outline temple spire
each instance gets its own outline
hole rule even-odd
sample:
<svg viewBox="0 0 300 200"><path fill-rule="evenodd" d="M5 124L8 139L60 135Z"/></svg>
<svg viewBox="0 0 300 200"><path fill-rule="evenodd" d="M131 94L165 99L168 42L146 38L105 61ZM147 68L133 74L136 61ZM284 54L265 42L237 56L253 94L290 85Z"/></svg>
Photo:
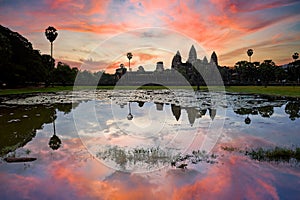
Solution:
<svg viewBox="0 0 300 200"><path fill-rule="evenodd" d="M196 50L194 46L195 45L192 45L190 51L189 50L189 55L188 62L192 64L197 60L197 55Z"/></svg>

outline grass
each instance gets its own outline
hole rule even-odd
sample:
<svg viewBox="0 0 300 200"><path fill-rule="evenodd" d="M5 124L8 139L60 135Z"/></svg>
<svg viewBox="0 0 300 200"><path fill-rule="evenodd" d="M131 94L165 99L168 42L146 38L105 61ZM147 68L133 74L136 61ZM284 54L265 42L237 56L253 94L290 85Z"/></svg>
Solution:
<svg viewBox="0 0 300 200"><path fill-rule="evenodd" d="M272 95L281 96L296 97L300 97L300 86L270 86L266 87L262 86L226 86L225 88L226 92L233 92L253 94L259 94ZM35 93L54 92L65 91L69 91L73 90L73 86L65 86L67 87L59 86L49 87L46 88L42 87L38 87L11 89L0 89L0 95L21 94ZM169 88L170 89L188 89L192 88L188 86L143 86L138 87L136 86L98 86L97 89L104 89L109 90L116 89L125 90L135 89L156 90ZM222 91L222 87L215 86L209 87L201 86L199 90L204 91L208 90L214 91ZM75 89L77 90L86 89L96 89L92 86L77 86ZM193 87L196 91L196 86Z"/></svg>
<svg viewBox="0 0 300 200"><path fill-rule="evenodd" d="M227 146L223 147L221 147L223 151L233 152L238 152L250 157L251 159L261 161L267 161L286 162L290 162L291 159L295 159L298 162L300 162L300 148L298 147L293 149L289 148L280 147L276 147L272 149L266 149L260 148L248 150L241 150L238 148Z"/></svg>
<svg viewBox="0 0 300 200"><path fill-rule="evenodd" d="M65 86L67 87L60 86L57 86L53 87L46 87L48 88L42 87L30 87L26 88L8 89L0 89L0 95L4 95L19 94L37 93L54 92L65 91L72 90L73 88L73 86Z"/></svg>
<svg viewBox="0 0 300 200"><path fill-rule="evenodd" d="M300 148L292 149L286 148L276 147L273 149L266 149L260 148L256 150L248 151L245 152L245 155L247 155L252 159L260 161L274 161L278 162L279 161L288 162L292 159L296 159L299 163L300 159Z"/></svg>
<svg viewBox="0 0 300 200"><path fill-rule="evenodd" d="M228 92L235 92L253 94L263 94L268 95L283 96L296 97L300 97L300 86L270 86L266 87L262 86L228 86L224 89Z"/></svg>

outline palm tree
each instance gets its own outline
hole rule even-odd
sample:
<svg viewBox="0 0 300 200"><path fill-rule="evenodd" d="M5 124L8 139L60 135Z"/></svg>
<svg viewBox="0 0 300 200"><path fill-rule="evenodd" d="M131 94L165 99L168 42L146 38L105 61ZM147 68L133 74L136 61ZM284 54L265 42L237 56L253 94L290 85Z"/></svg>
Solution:
<svg viewBox="0 0 300 200"><path fill-rule="evenodd" d="M45 30L45 34L47 39L50 41L51 45L51 59L53 56L53 42L56 38L58 35L57 31L54 27L50 26L46 29Z"/></svg>
<svg viewBox="0 0 300 200"><path fill-rule="evenodd" d="M129 71L131 71L130 64L130 60L131 60L133 56L131 52L129 52L128 54L127 52L127 57L129 60Z"/></svg>
<svg viewBox="0 0 300 200"><path fill-rule="evenodd" d="M247 50L247 54L249 57L249 62L251 62L251 57L253 54L253 49L249 49Z"/></svg>
<svg viewBox="0 0 300 200"><path fill-rule="evenodd" d="M300 53L296 52L292 55L292 57L294 60L295 61L299 58L299 54Z"/></svg>

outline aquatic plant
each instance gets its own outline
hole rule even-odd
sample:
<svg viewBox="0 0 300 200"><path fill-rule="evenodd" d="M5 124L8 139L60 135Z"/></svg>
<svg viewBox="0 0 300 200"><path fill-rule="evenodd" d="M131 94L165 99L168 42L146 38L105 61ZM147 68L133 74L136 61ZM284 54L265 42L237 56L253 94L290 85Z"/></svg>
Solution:
<svg viewBox="0 0 300 200"><path fill-rule="evenodd" d="M232 152L238 152L250 157L251 159L261 161L266 161L285 162L289 162L292 160L299 162L300 160L300 148L298 147L293 149L289 148L281 147L276 147L272 149L265 149L261 147L256 149L248 149L242 150L238 148L230 146L222 146L221 149L225 151Z"/></svg>
<svg viewBox="0 0 300 200"><path fill-rule="evenodd" d="M252 149L251 151L245 151L245 155L249 156L252 159L260 161L274 161L278 162L281 161L286 162L290 162L291 159L296 159L298 163L300 160L300 148L297 148L293 149L280 147L276 147L273 149L267 149L259 148L255 150Z"/></svg>

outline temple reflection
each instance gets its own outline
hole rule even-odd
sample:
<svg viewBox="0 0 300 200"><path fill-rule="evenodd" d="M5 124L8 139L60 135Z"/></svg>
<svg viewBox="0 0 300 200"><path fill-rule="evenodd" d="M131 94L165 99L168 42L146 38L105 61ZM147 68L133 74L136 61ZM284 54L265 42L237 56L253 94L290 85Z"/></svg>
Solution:
<svg viewBox="0 0 300 200"><path fill-rule="evenodd" d="M158 102L154 102L157 111L163 111L166 104L166 108L170 107L172 115L175 117L176 121L179 121L183 109L187 114L187 120L192 127L196 120L196 119L201 118L207 114L207 111L211 120L213 121L217 115L217 108L213 108L209 107L205 109L200 107L181 107L180 105L172 104L171 105ZM250 106L244 107L234 108L233 110L235 114L241 115L245 115L244 123L248 125L251 124L251 116L255 115L259 115L263 118L270 118L274 113L274 107L277 106L269 105L265 105L263 101L258 101L254 102L250 102L254 107L248 107ZM285 106L285 113L288 114L291 120L295 120L296 118L300 118L300 103L295 101L288 101ZM128 104L128 112L127 119L131 120L133 119L131 103L130 101ZM145 102L140 101L136 101L138 107L143 108ZM283 103L277 105L281 106ZM121 106L122 109L125 106Z"/></svg>
<svg viewBox="0 0 300 200"><path fill-rule="evenodd" d="M163 111L163 108L164 104L162 103L155 103L156 105L156 110L161 111Z"/></svg>
<svg viewBox="0 0 300 200"><path fill-rule="evenodd" d="M199 111L195 108L191 107L190 108L186 108L186 109L188 116L188 120L191 126L193 126L194 123L196 119L198 112Z"/></svg>
<svg viewBox="0 0 300 200"><path fill-rule="evenodd" d="M181 107L174 104L171 104L171 108L173 115L174 115L176 120L178 121L180 117L181 113Z"/></svg>

